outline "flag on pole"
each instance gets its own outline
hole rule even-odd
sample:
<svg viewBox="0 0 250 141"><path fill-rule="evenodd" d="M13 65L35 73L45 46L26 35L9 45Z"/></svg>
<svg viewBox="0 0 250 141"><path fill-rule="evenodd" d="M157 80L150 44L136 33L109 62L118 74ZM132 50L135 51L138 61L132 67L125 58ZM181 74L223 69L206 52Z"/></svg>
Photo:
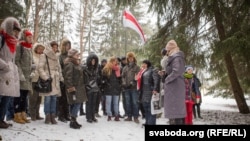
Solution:
<svg viewBox="0 0 250 141"><path fill-rule="evenodd" d="M146 40L142 29L141 27L134 16L133 17L132 13L127 10L124 10L123 15L123 23L124 27L128 27L134 30L139 34L143 44L144 44Z"/></svg>

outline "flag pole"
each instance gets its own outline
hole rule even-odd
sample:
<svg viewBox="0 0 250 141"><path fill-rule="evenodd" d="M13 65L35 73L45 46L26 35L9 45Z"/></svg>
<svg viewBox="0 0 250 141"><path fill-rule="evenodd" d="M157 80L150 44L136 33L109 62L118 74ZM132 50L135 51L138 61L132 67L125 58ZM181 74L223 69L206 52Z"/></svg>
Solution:
<svg viewBox="0 0 250 141"><path fill-rule="evenodd" d="M125 52L124 53L126 58L127 46L127 34L126 27L124 27L125 31L125 38L124 42L125 46Z"/></svg>

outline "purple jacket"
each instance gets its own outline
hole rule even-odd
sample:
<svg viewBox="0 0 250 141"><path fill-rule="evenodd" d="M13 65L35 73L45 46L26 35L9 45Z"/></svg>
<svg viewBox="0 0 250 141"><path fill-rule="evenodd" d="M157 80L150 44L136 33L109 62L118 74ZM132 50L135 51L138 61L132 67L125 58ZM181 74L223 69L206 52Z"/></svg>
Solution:
<svg viewBox="0 0 250 141"><path fill-rule="evenodd" d="M185 68L184 53L183 54L182 50L171 56L169 56L165 70L166 70L167 76L165 79L164 86L164 108L165 118L173 119L176 118L185 118L186 114L185 97L185 84L183 74L185 72Z"/></svg>

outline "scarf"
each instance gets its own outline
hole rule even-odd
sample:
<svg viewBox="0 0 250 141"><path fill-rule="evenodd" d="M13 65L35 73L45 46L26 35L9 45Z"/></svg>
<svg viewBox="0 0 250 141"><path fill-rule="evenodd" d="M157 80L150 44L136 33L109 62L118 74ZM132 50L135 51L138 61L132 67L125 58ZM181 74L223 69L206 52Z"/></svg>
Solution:
<svg viewBox="0 0 250 141"><path fill-rule="evenodd" d="M146 69L140 68L142 69L138 72L137 77L137 90L140 90L141 88L141 81L142 75L145 70Z"/></svg>
<svg viewBox="0 0 250 141"><path fill-rule="evenodd" d="M120 67L117 65L116 65L111 68L114 70L115 70L116 77L120 77L121 73L120 75Z"/></svg>
<svg viewBox="0 0 250 141"><path fill-rule="evenodd" d="M32 48L32 43L29 43L25 41L22 41L20 42L21 46L22 46L26 48Z"/></svg>
<svg viewBox="0 0 250 141"><path fill-rule="evenodd" d="M17 38L16 38L12 36L11 36L4 31L1 31L0 34L2 34L4 38L5 42L7 45L7 46L12 54L14 54L16 50L16 46L18 42Z"/></svg>
<svg viewBox="0 0 250 141"><path fill-rule="evenodd" d="M184 75L185 78L189 79L193 78L193 74L190 74L185 72Z"/></svg>

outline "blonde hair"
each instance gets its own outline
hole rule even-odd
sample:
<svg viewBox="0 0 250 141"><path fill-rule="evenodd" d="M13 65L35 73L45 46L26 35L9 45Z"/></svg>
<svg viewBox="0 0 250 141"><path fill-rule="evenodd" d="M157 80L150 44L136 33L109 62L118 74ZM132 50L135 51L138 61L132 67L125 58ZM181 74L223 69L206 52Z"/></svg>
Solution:
<svg viewBox="0 0 250 141"><path fill-rule="evenodd" d="M112 63L117 62L117 57L114 56L110 58L107 63L104 67L102 71L102 72L104 75L109 77L111 75L112 71L112 69L114 65L114 64Z"/></svg>

